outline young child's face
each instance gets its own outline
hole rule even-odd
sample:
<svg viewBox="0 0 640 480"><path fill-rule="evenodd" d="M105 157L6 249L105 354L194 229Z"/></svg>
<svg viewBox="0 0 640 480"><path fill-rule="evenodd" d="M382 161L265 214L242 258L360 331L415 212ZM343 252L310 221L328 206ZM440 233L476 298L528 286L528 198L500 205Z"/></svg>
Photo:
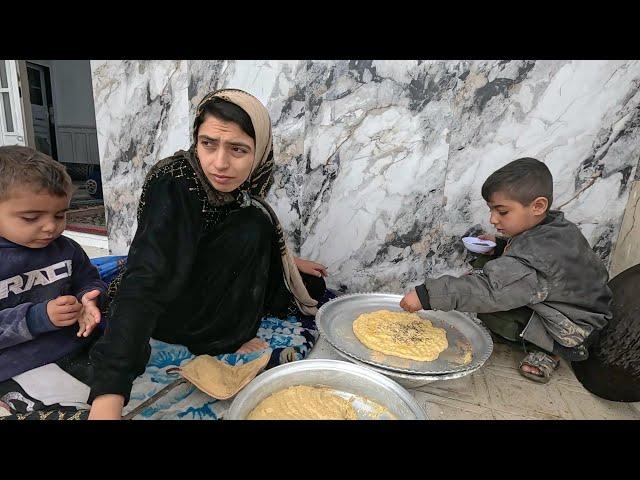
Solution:
<svg viewBox="0 0 640 480"><path fill-rule="evenodd" d="M8 196L0 202L0 236L14 243L31 248L44 248L61 235L66 226L66 212L69 207L70 197L53 195L45 190L38 190L29 186L25 186L11 189Z"/></svg>
<svg viewBox="0 0 640 480"><path fill-rule="evenodd" d="M487 203L490 209L490 222L497 230L501 234L508 237L512 237L532 228L543 220L546 214L548 204L548 200L542 196L537 198L529 205L524 205L516 200L511 199L507 194L500 192L495 192Z"/></svg>

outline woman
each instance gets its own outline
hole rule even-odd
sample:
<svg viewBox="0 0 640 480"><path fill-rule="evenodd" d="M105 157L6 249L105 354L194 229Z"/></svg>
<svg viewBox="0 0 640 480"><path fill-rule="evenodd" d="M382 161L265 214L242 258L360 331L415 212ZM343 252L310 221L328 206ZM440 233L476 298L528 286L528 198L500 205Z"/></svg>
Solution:
<svg viewBox="0 0 640 480"><path fill-rule="evenodd" d="M193 143L189 151L181 151L155 165L146 177L138 210L138 227L130 249L126 268L109 309L106 331L90 352L94 373L89 403L93 403L89 419L119 419L129 397L133 380L144 371L150 353L149 338L185 345L193 353L214 355L236 351L243 353L265 348L266 344L255 337L261 319L265 313L284 315L293 302L303 314L316 314L316 300L325 292L326 267L316 263L294 258L286 247L279 221L264 199L273 181L273 155L270 117L266 109L254 96L240 90L226 89L210 93L198 105L193 130Z"/></svg>

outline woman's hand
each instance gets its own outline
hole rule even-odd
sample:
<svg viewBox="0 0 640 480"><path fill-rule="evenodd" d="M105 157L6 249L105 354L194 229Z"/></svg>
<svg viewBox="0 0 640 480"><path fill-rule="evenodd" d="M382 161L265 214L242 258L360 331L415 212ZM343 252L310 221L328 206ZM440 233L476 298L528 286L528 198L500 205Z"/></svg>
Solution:
<svg viewBox="0 0 640 480"><path fill-rule="evenodd" d="M254 338L246 342L235 352L241 354L248 353L269 348L269 344L262 340L258 338Z"/></svg>
<svg viewBox="0 0 640 480"><path fill-rule="evenodd" d="M322 276L325 277L329 274L327 272L327 267L321 264L312 261L306 260L300 258L294 257L295 262L297 267L300 272L308 274L313 276L320 277Z"/></svg>
<svg viewBox="0 0 640 480"><path fill-rule="evenodd" d="M121 420L122 416L122 411L124 404L124 398L122 395L112 394L104 394L96 397L93 402L88 419L91 420Z"/></svg>

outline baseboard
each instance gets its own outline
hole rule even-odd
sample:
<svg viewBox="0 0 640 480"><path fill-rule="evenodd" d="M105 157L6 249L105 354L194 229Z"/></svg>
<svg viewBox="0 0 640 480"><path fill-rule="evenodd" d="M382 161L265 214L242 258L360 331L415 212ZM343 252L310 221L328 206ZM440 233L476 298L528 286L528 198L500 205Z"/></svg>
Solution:
<svg viewBox="0 0 640 480"><path fill-rule="evenodd" d="M103 249L108 250L108 237L102 235L98 235L82 232L78 232L76 231L64 230L63 235L79 243L80 245L94 247Z"/></svg>

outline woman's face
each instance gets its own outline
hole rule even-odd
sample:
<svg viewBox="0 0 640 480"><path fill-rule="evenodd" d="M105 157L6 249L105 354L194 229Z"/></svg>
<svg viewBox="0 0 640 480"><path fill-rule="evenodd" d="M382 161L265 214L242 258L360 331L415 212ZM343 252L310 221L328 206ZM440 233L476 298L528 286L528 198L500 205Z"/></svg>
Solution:
<svg viewBox="0 0 640 480"><path fill-rule="evenodd" d="M210 115L206 115L204 122L200 125L197 135L197 153L203 170L211 184L220 192L230 192L236 189L249 177L255 157L255 141L241 129L238 124L221 120Z"/></svg>

